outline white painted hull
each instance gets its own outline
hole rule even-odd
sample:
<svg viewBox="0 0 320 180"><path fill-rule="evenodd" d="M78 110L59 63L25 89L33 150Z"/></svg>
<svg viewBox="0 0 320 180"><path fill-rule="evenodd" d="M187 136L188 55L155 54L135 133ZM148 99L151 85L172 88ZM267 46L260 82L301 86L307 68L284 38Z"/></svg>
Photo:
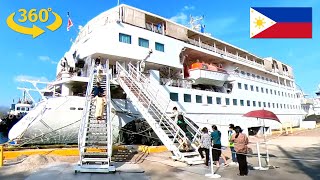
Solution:
<svg viewBox="0 0 320 180"><path fill-rule="evenodd" d="M83 111L81 108L84 108L85 104L85 97L68 96L70 97L58 97L50 99L46 102L42 102L43 104L48 103L47 108L42 115L39 115L36 119L32 121L32 116L27 116L21 120L14 126L12 128L9 133L9 140L19 139L18 143L35 144L73 144L78 143L78 132ZM116 141L117 140L120 128L135 118L127 115L123 113L111 114L113 129L113 140ZM113 100L118 105L113 107L118 112L125 108L125 100ZM129 102L127 108L129 112L135 114L137 113ZM37 107L38 109L44 107L40 105ZM32 114L37 115L37 112ZM75 109L76 110L71 110L70 108Z"/></svg>

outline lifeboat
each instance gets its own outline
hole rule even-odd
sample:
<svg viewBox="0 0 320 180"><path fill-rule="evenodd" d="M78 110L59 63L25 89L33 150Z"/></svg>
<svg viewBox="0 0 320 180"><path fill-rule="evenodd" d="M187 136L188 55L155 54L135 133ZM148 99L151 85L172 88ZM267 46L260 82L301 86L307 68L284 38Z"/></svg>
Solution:
<svg viewBox="0 0 320 180"><path fill-rule="evenodd" d="M218 65L203 63L198 62L191 64L189 71L189 78L194 80L194 85L201 84L209 85L213 85L221 87L227 80L229 75L223 68L222 65L216 66Z"/></svg>

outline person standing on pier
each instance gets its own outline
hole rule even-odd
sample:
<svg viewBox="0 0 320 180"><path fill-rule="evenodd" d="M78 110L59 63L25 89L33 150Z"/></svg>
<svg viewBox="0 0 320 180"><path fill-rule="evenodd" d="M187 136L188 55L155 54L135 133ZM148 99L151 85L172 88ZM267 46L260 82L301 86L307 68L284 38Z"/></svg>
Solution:
<svg viewBox="0 0 320 180"><path fill-rule="evenodd" d="M209 158L209 149L211 145L211 138L209 134L208 135L208 130L205 126L202 130L202 133L200 141L200 149L199 147L198 151L200 154L202 159L204 159L203 152L204 150L205 154L205 165L208 166Z"/></svg>
<svg viewBox="0 0 320 180"><path fill-rule="evenodd" d="M239 164L239 169L240 173L236 175L242 176L244 176L248 175L248 168L246 154L248 152L248 148L247 146L249 142L248 138L243 132L242 134L242 129L238 126L236 126L235 129L235 134L233 134L230 141L235 143L235 148L237 160Z"/></svg>
<svg viewBox="0 0 320 180"><path fill-rule="evenodd" d="M235 129L234 124L229 124L228 136L230 151L231 151L232 163L231 161L230 165L237 165L236 150L235 152L234 146L234 142L230 142L232 135L235 134L234 127Z"/></svg>
<svg viewBox="0 0 320 180"><path fill-rule="evenodd" d="M212 153L213 161L217 162L216 163L216 166L219 167L220 167L219 161L221 154L221 132L218 130L216 125L213 125L212 128L213 132L211 132L211 136L213 144L213 148Z"/></svg>

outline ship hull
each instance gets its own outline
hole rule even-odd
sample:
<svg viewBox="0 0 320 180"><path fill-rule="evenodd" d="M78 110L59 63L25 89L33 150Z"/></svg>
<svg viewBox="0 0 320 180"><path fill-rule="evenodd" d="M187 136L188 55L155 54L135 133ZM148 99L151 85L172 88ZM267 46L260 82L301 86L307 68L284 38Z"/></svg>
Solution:
<svg viewBox="0 0 320 180"><path fill-rule="evenodd" d="M70 97L58 97L50 99L46 102L41 102L42 104L38 105L35 110L39 112L39 113L34 113L20 120L9 132L9 139L16 142L18 144L78 144L78 133L85 103L85 97L68 96ZM117 143L120 129L127 123L135 119L138 116L133 116L138 113L135 112L130 103L126 103L125 100L115 99L112 104L112 109L116 110L112 112L111 117L113 129L113 141ZM35 115L37 118L33 119ZM45 105L48 108L44 108ZM132 111L128 109L133 109ZM42 109L43 113L41 113Z"/></svg>

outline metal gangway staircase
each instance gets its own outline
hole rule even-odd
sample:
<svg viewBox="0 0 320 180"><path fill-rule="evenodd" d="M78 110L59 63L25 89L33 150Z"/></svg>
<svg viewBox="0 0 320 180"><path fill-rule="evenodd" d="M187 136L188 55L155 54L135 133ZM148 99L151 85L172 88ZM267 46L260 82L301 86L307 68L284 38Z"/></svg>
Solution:
<svg viewBox="0 0 320 180"><path fill-rule="evenodd" d="M111 103L110 84L109 62L107 59L106 66L102 75L102 80L100 84L104 91L104 98L106 98L106 102L105 111L103 115L102 120L98 120L94 117L95 111L95 103L93 100L94 98L92 94L93 88L96 86L98 73L95 71L94 62L92 65L90 71L89 81L87 86L85 107L84 109L78 136L78 144L80 155L80 160L78 164L75 168L75 172L99 172L104 173L115 172L115 167L111 165L112 147L112 128L110 116L111 111L110 107Z"/></svg>
<svg viewBox="0 0 320 180"><path fill-rule="evenodd" d="M183 131L167 113L168 108L172 102L168 97L163 95L156 86L154 86L146 76L139 71L137 69L133 64L129 63L127 67L123 67L120 63L116 62L117 75L117 81L140 112L168 150L173 153L173 159L184 162L190 165L204 163L198 151L200 143L200 135L198 129L191 124L193 123L187 123L189 127L187 128L194 131L191 133ZM187 151L183 147L186 141L192 147Z"/></svg>

